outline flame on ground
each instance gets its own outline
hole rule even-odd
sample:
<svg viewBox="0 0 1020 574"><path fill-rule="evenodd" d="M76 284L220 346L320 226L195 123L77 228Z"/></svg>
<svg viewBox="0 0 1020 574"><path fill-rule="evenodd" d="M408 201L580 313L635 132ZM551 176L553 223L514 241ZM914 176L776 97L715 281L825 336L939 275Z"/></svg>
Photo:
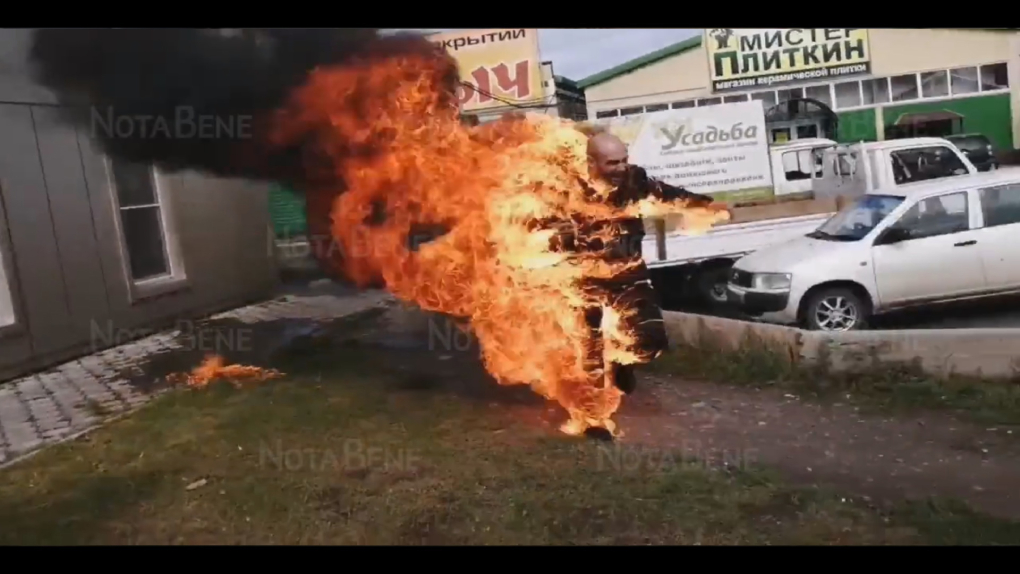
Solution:
<svg viewBox="0 0 1020 574"><path fill-rule="evenodd" d="M554 216L568 222L683 213L687 228L705 229L728 215L724 211L644 201L622 210L583 197L582 181L603 196L612 190L589 177L586 151L587 137L571 122L539 114L469 127L463 124L443 87L450 60L424 54L370 59L342 67L316 70L278 117L275 144L286 145L313 136L320 149L335 160L332 165L339 190L307 190L309 194L337 194L332 206L332 233L342 249L345 275L364 286L383 282L389 292L426 310L468 319L480 345L485 368L501 384L523 384L563 406L571 416L563 431L578 434L593 425L613 431L611 417L621 404L621 394L602 371L584 366L585 347L593 336L583 317L584 306L603 305L606 309L603 329L607 356L621 364L642 362L632 337L618 329L623 311L581 289L581 279L611 278L635 263L617 264L549 249L554 230L535 230L537 221ZM418 246L412 245L418 229L440 226L449 232Z"/></svg>
<svg viewBox="0 0 1020 574"><path fill-rule="evenodd" d="M203 362L189 373L180 373L171 375L168 379L172 384L181 384L196 388L204 387L214 380L226 380L238 387L244 381L263 381L283 376L281 372L271 369L264 369L259 367L236 364L226 364L224 358L218 355L208 355Z"/></svg>

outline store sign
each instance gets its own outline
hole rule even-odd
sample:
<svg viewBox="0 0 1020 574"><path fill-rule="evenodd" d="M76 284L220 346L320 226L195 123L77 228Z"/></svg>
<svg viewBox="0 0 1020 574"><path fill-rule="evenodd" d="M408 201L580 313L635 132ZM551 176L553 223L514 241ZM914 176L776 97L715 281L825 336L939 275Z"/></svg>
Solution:
<svg viewBox="0 0 1020 574"><path fill-rule="evenodd" d="M545 96L541 71L537 29L492 29L488 30L465 30L456 32L436 34L428 37L433 43L445 49L457 62L461 80L471 86L459 86L457 95L463 112L470 112L507 106L509 102L516 105L531 104L542 100Z"/></svg>
<svg viewBox="0 0 1020 574"><path fill-rule="evenodd" d="M845 29L707 29L703 38L708 56L713 92L721 92L769 87L869 73L871 68L868 29Z"/></svg>
<svg viewBox="0 0 1020 574"><path fill-rule="evenodd" d="M644 168L651 177L700 193L713 194L772 186L769 153L763 106L759 100L695 108L666 110L658 112L595 120L595 124L604 127L629 145L629 161Z"/></svg>

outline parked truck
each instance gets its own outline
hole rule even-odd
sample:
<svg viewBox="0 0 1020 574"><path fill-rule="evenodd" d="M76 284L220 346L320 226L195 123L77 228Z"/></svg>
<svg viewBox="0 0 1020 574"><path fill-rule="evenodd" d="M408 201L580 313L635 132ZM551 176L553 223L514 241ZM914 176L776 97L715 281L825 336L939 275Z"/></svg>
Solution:
<svg viewBox="0 0 1020 574"><path fill-rule="evenodd" d="M687 235L668 219L645 223L650 228L643 247L643 255L653 275L653 282L667 307L696 299L713 307L724 308L727 302L726 286L731 267L736 260L757 250L786 242L809 234L837 212L842 203L878 189L891 189L913 182L977 173L975 166L949 141L939 138L911 138L841 145L829 140L798 141L771 147L769 151L775 189L773 201L746 206L735 206L733 220L699 235ZM791 152L797 156L796 164L788 160Z"/></svg>

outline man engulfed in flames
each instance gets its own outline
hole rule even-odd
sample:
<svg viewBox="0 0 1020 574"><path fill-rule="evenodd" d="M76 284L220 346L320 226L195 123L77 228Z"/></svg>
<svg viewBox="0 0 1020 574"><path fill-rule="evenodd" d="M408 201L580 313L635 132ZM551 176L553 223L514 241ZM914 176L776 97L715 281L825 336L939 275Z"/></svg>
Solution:
<svg viewBox="0 0 1020 574"><path fill-rule="evenodd" d="M165 170L193 169L225 177L284 182L305 192L310 236L331 236L341 251L319 253L326 266L363 286L380 286L421 308L466 320L480 343L485 367L500 384L524 384L564 407L571 417L563 430L578 433L595 426L614 431L611 417L619 407L623 391L635 387L631 366L649 361L665 348L665 334L641 256L642 218L681 213L686 227L707 227L729 215L708 199L650 180L642 169L626 166L626 148L611 136L586 134L572 122L542 115L516 117L481 125L464 125L457 106L458 64L420 34L383 36L373 29L253 29L239 30L40 29L33 34L32 58L38 82L60 94L64 119L95 135L108 155L133 162L153 163ZM97 133L89 109L112 109L120 116L173 118L184 105L198 117L253 118L251 133L223 138L180 138L168 133L133 137Z"/></svg>
<svg viewBox="0 0 1020 574"><path fill-rule="evenodd" d="M311 232L326 231L338 241L343 256L329 261L360 285L378 285L424 309L466 319L478 340L486 368L500 384L524 384L564 407L571 417L562 430L577 435L594 426L616 434L612 416L619 407L623 392L634 389L633 365L650 361L666 348L666 335L639 247L644 233L641 217L683 213L685 226L705 228L728 217L728 211L704 197L649 179L644 170L627 164L627 147L609 133L592 133L569 121L542 115L516 116L480 125L465 125L445 84L453 64L450 58L415 54L364 59L360 63L315 71L278 119L277 141L284 145L314 133L320 149L337 156L335 178L344 187L310 190L308 202ZM442 227L445 233L419 246L415 240L421 230ZM315 206L328 206L332 218L316 217ZM351 153L363 146L372 153Z"/></svg>
<svg viewBox="0 0 1020 574"><path fill-rule="evenodd" d="M578 226L567 226L558 238L557 247L619 267L619 273L609 277L584 278L582 288L588 302L584 310L585 321L590 330L585 358L592 385L606 388L611 385L628 395L637 387L633 364L649 362L667 349L668 339L656 295L652 288L650 275L642 257L642 245L645 234L643 223L639 217L626 217L615 220L582 220ZM590 180L607 183L611 191L603 196L582 182L590 199L605 202L622 210L643 200L654 199L677 208L710 215L712 219L728 217L728 211L716 205L711 197L693 193L649 178L643 168L629 164L627 146L617 137L598 128L586 130L591 133L587 148ZM594 421L576 415L563 429L569 433L581 432L589 425L606 427L611 433L615 427L610 420ZM606 390L611 396L616 391Z"/></svg>

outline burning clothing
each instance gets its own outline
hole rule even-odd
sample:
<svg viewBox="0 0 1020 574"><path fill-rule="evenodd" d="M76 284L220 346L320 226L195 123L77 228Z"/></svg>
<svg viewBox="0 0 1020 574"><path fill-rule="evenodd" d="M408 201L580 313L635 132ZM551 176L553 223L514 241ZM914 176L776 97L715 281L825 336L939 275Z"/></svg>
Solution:
<svg viewBox="0 0 1020 574"><path fill-rule="evenodd" d="M570 222L547 220L543 224L555 226L559 231L554 249L576 253L578 257L590 257L622 265L620 273L608 278L586 278L581 288L590 302L584 310L585 321L590 329L590 336L586 342L586 366L589 373L604 375L625 392L633 392L635 382L630 364L650 362L668 348L668 341L658 300L650 282L650 275L642 256L642 243L645 236L644 224L639 217L627 217L609 221L578 218ZM642 167L629 166L620 185L609 194L605 201L622 210L641 200L652 199L670 203L682 203L689 207L706 207L714 201L711 197L697 194L650 178ZM614 357L613 347L628 347L628 358ZM599 201L593 189L585 189L592 201Z"/></svg>

